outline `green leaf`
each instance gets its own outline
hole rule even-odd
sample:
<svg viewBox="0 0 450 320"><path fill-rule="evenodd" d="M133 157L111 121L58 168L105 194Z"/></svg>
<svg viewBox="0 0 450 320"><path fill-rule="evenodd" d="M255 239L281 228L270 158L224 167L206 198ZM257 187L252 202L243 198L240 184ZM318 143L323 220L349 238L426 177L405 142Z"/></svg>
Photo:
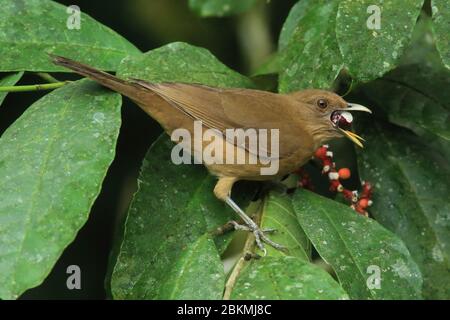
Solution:
<svg viewBox="0 0 450 320"><path fill-rule="evenodd" d="M279 52L286 48L290 41L297 28L299 28L300 21L304 17L308 10L312 7L315 0L301 0L296 3L291 9L287 18L283 25L282 29L279 37L278 46Z"/></svg>
<svg viewBox="0 0 450 320"><path fill-rule="evenodd" d="M299 224L295 213L292 206L291 200L289 196L280 192L272 191L265 199L264 207L261 219L261 227L264 229L276 229L275 233L270 235L270 239L287 247L290 252L286 253L290 256L294 256L306 261L310 261L311 251L311 245L306 235ZM270 256L280 256L286 254L281 251L274 249L267 245L267 254Z"/></svg>
<svg viewBox="0 0 450 320"><path fill-rule="evenodd" d="M55 65L50 60L47 53L53 53L85 62L95 67L107 70L116 70L120 62L125 56L139 53L138 49L116 33L85 14L81 14L80 29L69 29L67 23L74 14L67 12L67 7L49 0L29 0L25 1L3 0L0 9L0 57L0 71L68 71Z"/></svg>
<svg viewBox="0 0 450 320"><path fill-rule="evenodd" d="M364 136L367 141L365 150L361 154L358 162L361 176L375 185L375 191L370 212L379 222L402 238L422 272L424 281L423 292L424 297L434 299L450 299L450 269L449 264L450 242L450 207L449 198L450 188L448 183L450 176L448 161L441 159L410 132L403 129L371 124L365 127Z"/></svg>
<svg viewBox="0 0 450 320"><path fill-rule="evenodd" d="M450 26L450 3L446 0L432 0L433 29L436 40L436 45L441 57L442 61L446 67L450 69L450 38L449 34Z"/></svg>
<svg viewBox="0 0 450 320"><path fill-rule="evenodd" d="M260 260L254 261L248 266L244 270L238 280L232 293L232 299L253 299L257 300L268 299L303 299L310 300L341 299L348 299L347 294L331 276L327 272L320 268L299 258L286 256L284 257L265 257Z"/></svg>
<svg viewBox="0 0 450 320"><path fill-rule="evenodd" d="M402 241L375 221L359 215L347 206L300 188L293 197L293 205L300 223L314 246L322 258L333 267L341 284L352 299L413 299L420 298L422 279L419 270ZM380 270L381 279L380 288L369 287L367 283L376 284L372 280L372 268Z"/></svg>
<svg viewBox="0 0 450 320"><path fill-rule="evenodd" d="M417 19L420 13L424 0L350 0L344 0L340 2L336 21L336 32L339 45L346 66L349 72L355 80L365 82L379 77L396 66L405 48L409 43ZM376 7L380 15L380 24L378 29L374 19L377 14Z"/></svg>
<svg viewBox="0 0 450 320"><path fill-rule="evenodd" d="M255 4L256 0L189 0L189 7L195 12L199 15L203 17L220 17L232 15L242 13L248 10Z"/></svg>
<svg viewBox="0 0 450 320"><path fill-rule="evenodd" d="M390 73L383 78L375 81L362 88L365 94L381 109L385 112L389 120L394 123L408 128L420 135L430 134L437 138L450 141L450 124L448 120L450 117L450 95L447 91L442 89L450 85L450 73L447 69L439 70L435 70L422 65L407 65L399 68Z"/></svg>
<svg viewBox="0 0 450 320"><path fill-rule="evenodd" d="M339 2L335 0L329 1L320 1L308 2L309 6L303 9L307 10L299 20L294 32L285 48L281 53L281 67L279 83L279 92L284 93L307 88L319 88L328 89L332 88L333 84L343 65L336 38L335 31L335 19L337 7ZM293 28L289 25L289 29Z"/></svg>
<svg viewBox="0 0 450 320"><path fill-rule="evenodd" d="M129 57L125 58L119 67L118 73L121 77L128 78L135 78L155 82L175 82L198 83L212 86L223 87L253 87L253 83L246 77L230 69L224 65L213 55L206 49L179 42L175 42L162 47L137 56Z"/></svg>
<svg viewBox="0 0 450 320"><path fill-rule="evenodd" d="M438 51L436 45L432 29L432 19L423 11L422 11L419 19L415 26L410 45L404 52L399 62L399 65L418 64L422 64L428 67L435 68L441 68L443 65Z"/></svg>
<svg viewBox="0 0 450 320"><path fill-rule="evenodd" d="M0 80L0 87L8 86L12 86L16 84L21 78L23 76L23 72L16 72L18 73L14 73L3 76ZM7 94L7 92L0 92L0 107Z"/></svg>
<svg viewBox="0 0 450 320"><path fill-rule="evenodd" d="M278 74L281 67L280 66L280 60L281 55L279 53L275 53L271 56L261 65L252 73L252 77L274 74Z"/></svg>
<svg viewBox="0 0 450 320"><path fill-rule="evenodd" d="M165 299L170 297L178 299L187 298L182 292L191 292L194 284L187 282L178 283L176 292L167 295L166 287L175 282L181 272L185 272L186 258L204 254L204 260L216 260L220 262L217 251L207 250L198 244L199 238L235 217L232 211L222 202L216 199L213 193L213 189L216 179L208 174L207 170L198 165L174 165L171 160L171 151L173 144L168 137L162 136L151 147L144 160L139 179L139 188L133 200L127 219L124 238L112 278L112 293L116 299ZM219 290L214 283L208 283L190 299L216 298L222 294L223 284ZM219 238L217 244L222 251L228 240ZM203 270L211 277L217 277L216 271L211 268ZM215 282L224 280L217 278Z"/></svg>
<svg viewBox="0 0 450 320"><path fill-rule="evenodd" d="M166 299L182 299L186 300L199 299L221 299L225 281L224 269L213 240L206 235L204 235L195 242L191 244L181 253L172 270L173 274L167 279L159 294L159 298Z"/></svg>
<svg viewBox="0 0 450 320"><path fill-rule="evenodd" d="M120 127L120 113L121 99L119 95L104 89L90 81L84 80L70 84L52 92L33 104L13 125L8 128L0 139L0 174L2 181L0 188L0 298L7 299L16 298L27 289L40 284L48 274L66 246L73 241L77 233L86 221L91 207L99 192L108 168L114 157L116 141Z"/></svg>

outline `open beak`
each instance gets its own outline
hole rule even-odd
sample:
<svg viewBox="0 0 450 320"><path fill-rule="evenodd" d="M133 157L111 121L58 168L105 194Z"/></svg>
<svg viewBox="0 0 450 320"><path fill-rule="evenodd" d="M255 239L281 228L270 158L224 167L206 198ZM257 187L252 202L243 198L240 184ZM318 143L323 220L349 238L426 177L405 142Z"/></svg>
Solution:
<svg viewBox="0 0 450 320"><path fill-rule="evenodd" d="M373 112L370 109L364 106L358 104L348 103L348 107L344 110L349 111L360 111L367 112L371 114Z"/></svg>
<svg viewBox="0 0 450 320"><path fill-rule="evenodd" d="M363 148L363 145L361 141L365 141L362 137L353 132L352 131L343 129L338 127L339 132L340 131L348 138L357 145L362 148Z"/></svg>
<svg viewBox="0 0 450 320"><path fill-rule="evenodd" d="M353 119L352 115L347 111L361 111L365 112L372 113L371 110L364 106L357 104L349 103L347 108L333 112L331 119L334 125L342 134L348 138L357 145L363 149L362 141L366 141L362 137L353 132L344 128L350 128Z"/></svg>

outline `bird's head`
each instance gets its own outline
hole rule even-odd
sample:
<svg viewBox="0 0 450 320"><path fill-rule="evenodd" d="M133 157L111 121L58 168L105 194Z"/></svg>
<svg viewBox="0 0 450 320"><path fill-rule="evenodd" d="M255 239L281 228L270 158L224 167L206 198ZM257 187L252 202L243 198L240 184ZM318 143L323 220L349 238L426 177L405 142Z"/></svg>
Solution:
<svg viewBox="0 0 450 320"><path fill-rule="evenodd" d="M361 105L346 102L342 97L332 92L323 90L309 89L289 94L295 99L300 102L308 108L308 121L314 137L316 141L320 144L330 139L344 136L348 138L358 146L363 147L362 142L363 138L349 130L351 126L353 119L351 111L362 111L371 113L371 110Z"/></svg>

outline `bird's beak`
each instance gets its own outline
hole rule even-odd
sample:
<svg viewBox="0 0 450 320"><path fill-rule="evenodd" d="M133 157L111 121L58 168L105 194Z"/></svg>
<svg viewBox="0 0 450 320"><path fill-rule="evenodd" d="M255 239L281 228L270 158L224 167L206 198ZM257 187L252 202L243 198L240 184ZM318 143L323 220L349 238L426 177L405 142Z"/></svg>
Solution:
<svg viewBox="0 0 450 320"><path fill-rule="evenodd" d="M339 132L340 131L348 138L357 145L362 148L363 148L363 145L361 141L365 141L362 137L353 132L352 131L343 129L338 127Z"/></svg>
<svg viewBox="0 0 450 320"><path fill-rule="evenodd" d="M371 113L373 112L368 108L364 106L358 104L348 103L348 107L344 110L349 111L361 111Z"/></svg>
<svg viewBox="0 0 450 320"><path fill-rule="evenodd" d="M351 131L343 128L341 126L345 127L349 127L354 119L348 111L361 111L365 112L372 113L371 110L364 106L357 104L349 103L347 108L341 110L337 112L332 115L332 121L337 129L345 136L357 145L363 149L363 145L361 141L366 141L362 137Z"/></svg>

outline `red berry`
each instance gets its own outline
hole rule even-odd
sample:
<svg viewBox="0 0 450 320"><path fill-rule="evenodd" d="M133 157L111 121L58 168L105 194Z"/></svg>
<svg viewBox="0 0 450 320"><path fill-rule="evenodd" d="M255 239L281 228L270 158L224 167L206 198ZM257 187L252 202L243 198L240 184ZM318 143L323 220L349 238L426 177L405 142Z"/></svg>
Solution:
<svg viewBox="0 0 450 320"><path fill-rule="evenodd" d="M340 185L341 185L339 181L337 180L332 180L331 179L330 184L329 190L333 192L337 191Z"/></svg>
<svg viewBox="0 0 450 320"><path fill-rule="evenodd" d="M356 211L360 214L364 215L368 214L366 212L361 206L357 205L355 208L355 212Z"/></svg>
<svg viewBox="0 0 450 320"><path fill-rule="evenodd" d="M362 187L363 191L362 189L362 194L367 197L370 197L372 193L373 189L372 185L368 182L364 182L363 186Z"/></svg>
<svg viewBox="0 0 450 320"><path fill-rule="evenodd" d="M321 147L317 149L315 153L315 157L319 159L322 159L326 158L327 148L325 147Z"/></svg>
<svg viewBox="0 0 450 320"><path fill-rule="evenodd" d="M338 172L339 174L339 178L344 180L350 178L351 174L350 169L346 168L341 168L341 170L340 168Z"/></svg>
<svg viewBox="0 0 450 320"><path fill-rule="evenodd" d="M343 194L346 199L351 201L353 197L353 195L352 191L345 189L343 190Z"/></svg>
<svg viewBox="0 0 450 320"><path fill-rule="evenodd" d="M364 209L365 209L369 206L369 202L367 198L363 198L359 200L359 206Z"/></svg>

